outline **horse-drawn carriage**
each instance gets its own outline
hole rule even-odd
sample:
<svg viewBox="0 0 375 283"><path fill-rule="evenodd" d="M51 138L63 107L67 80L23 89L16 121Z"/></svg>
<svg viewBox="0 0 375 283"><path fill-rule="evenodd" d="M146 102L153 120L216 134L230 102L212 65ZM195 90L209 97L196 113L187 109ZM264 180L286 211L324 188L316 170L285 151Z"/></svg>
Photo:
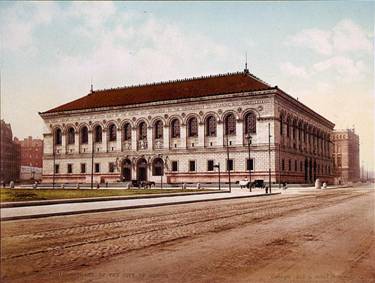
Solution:
<svg viewBox="0 0 375 283"><path fill-rule="evenodd" d="M147 189L145 188L150 188L150 190L152 186L155 187L155 182L151 181L132 180L131 183L132 187L144 188Z"/></svg>
<svg viewBox="0 0 375 283"><path fill-rule="evenodd" d="M265 184L264 180L255 180L252 182L251 182L247 180L242 180L237 182L240 186L241 190L243 188L263 188L261 189L265 188Z"/></svg>

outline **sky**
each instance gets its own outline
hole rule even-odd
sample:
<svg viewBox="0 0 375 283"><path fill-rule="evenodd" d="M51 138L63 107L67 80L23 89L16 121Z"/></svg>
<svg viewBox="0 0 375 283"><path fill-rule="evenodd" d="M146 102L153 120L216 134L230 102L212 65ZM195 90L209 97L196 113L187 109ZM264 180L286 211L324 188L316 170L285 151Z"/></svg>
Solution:
<svg viewBox="0 0 375 283"><path fill-rule="evenodd" d="M38 113L83 96L89 92L91 81L95 89L99 89L197 76L240 71L244 69L246 52L250 72L272 85L276 85L334 123L337 129L354 128L360 137L361 150L361 164L370 169L374 169L374 22L375 2L286 2L62 2L10 2L2 1L0 7L1 118L11 123L14 135L21 139L30 135L41 138L43 134L43 122Z"/></svg>

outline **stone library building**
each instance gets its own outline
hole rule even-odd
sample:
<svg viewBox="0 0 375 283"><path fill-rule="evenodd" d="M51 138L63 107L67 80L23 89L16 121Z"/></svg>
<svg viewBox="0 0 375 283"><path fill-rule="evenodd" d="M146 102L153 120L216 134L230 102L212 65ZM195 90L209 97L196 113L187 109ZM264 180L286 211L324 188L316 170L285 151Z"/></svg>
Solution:
<svg viewBox="0 0 375 283"><path fill-rule="evenodd" d="M232 183L245 178L268 181L270 170L272 182L305 183L313 183L317 177L329 183L333 181L332 167L331 140L334 124L276 86L272 86L250 73L247 68L242 72L231 73L99 90L92 90L88 94L78 99L39 114L45 122L44 134L43 181L47 183L89 183L93 177L94 182L104 183L125 182L133 180L144 180L167 183L217 183L220 168L222 182L228 182L229 170Z"/></svg>

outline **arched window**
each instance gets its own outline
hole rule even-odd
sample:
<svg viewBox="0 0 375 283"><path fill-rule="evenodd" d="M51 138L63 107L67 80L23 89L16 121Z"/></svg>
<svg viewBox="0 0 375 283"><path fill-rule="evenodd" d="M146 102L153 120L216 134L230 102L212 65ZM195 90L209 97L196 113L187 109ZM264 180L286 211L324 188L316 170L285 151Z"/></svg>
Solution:
<svg viewBox="0 0 375 283"><path fill-rule="evenodd" d="M131 127L130 123L126 123L123 128L124 140L126 141L131 140Z"/></svg>
<svg viewBox="0 0 375 283"><path fill-rule="evenodd" d="M245 130L245 134L249 134L256 133L256 115L252 112L248 112L250 113L247 113L244 120Z"/></svg>
<svg viewBox="0 0 375 283"><path fill-rule="evenodd" d="M173 121L172 119L171 126L171 137L174 138L179 138L180 136L180 123L178 119L174 119Z"/></svg>
<svg viewBox="0 0 375 283"><path fill-rule="evenodd" d="M234 114L229 114L225 117L224 121L225 131L225 135L235 135L236 133L236 120Z"/></svg>
<svg viewBox="0 0 375 283"><path fill-rule="evenodd" d="M109 131L109 141L116 141L117 137L117 129L115 124L111 124L108 129Z"/></svg>
<svg viewBox="0 0 375 283"><path fill-rule="evenodd" d="M162 139L163 137L163 124L161 120L159 120L155 122L154 129L154 135L155 139Z"/></svg>
<svg viewBox="0 0 375 283"><path fill-rule="evenodd" d="M73 129L72 127L68 129L68 144L74 144L75 142L75 134L74 127Z"/></svg>
<svg viewBox="0 0 375 283"><path fill-rule="evenodd" d="M139 125L139 140L147 140L147 126L145 122L141 122Z"/></svg>
<svg viewBox="0 0 375 283"><path fill-rule="evenodd" d="M292 131L292 135L293 139L296 139L297 123L295 119L293 122Z"/></svg>
<svg viewBox="0 0 375 283"><path fill-rule="evenodd" d="M164 163L162 159L160 158L155 158L152 164L152 168L153 176L160 176L164 175Z"/></svg>
<svg viewBox="0 0 375 283"><path fill-rule="evenodd" d="M97 143L101 143L102 141L102 127L99 125L97 125L94 130L94 134L95 140L93 140Z"/></svg>
<svg viewBox="0 0 375 283"><path fill-rule="evenodd" d="M283 117L284 116L280 115L280 135L283 135Z"/></svg>
<svg viewBox="0 0 375 283"><path fill-rule="evenodd" d="M287 129L286 127L286 131L287 137L290 137L290 118L287 118L286 125Z"/></svg>
<svg viewBox="0 0 375 283"><path fill-rule="evenodd" d="M62 143L62 132L60 128L58 128L57 130L56 128L55 135L55 145L61 145Z"/></svg>
<svg viewBox="0 0 375 283"><path fill-rule="evenodd" d="M85 126L81 128L81 143L83 144L87 144L88 142L88 128Z"/></svg>
<svg viewBox="0 0 375 283"><path fill-rule="evenodd" d="M216 120L214 116L209 116L206 120L206 136L216 136Z"/></svg>
<svg viewBox="0 0 375 283"><path fill-rule="evenodd" d="M193 117L188 120L188 137L197 137L198 135L198 122L196 117Z"/></svg>

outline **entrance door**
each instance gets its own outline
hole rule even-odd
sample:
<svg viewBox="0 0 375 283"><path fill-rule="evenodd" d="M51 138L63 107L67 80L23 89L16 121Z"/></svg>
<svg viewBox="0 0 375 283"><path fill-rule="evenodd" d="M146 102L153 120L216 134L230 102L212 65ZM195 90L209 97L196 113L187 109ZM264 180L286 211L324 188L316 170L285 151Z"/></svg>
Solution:
<svg viewBox="0 0 375 283"><path fill-rule="evenodd" d="M137 163L137 180L140 181L146 181L147 179L147 161L143 158L141 159L139 159Z"/></svg>
<svg viewBox="0 0 375 283"><path fill-rule="evenodd" d="M132 173L131 162L129 159L125 159L123 162L123 181L131 181L132 177Z"/></svg>

